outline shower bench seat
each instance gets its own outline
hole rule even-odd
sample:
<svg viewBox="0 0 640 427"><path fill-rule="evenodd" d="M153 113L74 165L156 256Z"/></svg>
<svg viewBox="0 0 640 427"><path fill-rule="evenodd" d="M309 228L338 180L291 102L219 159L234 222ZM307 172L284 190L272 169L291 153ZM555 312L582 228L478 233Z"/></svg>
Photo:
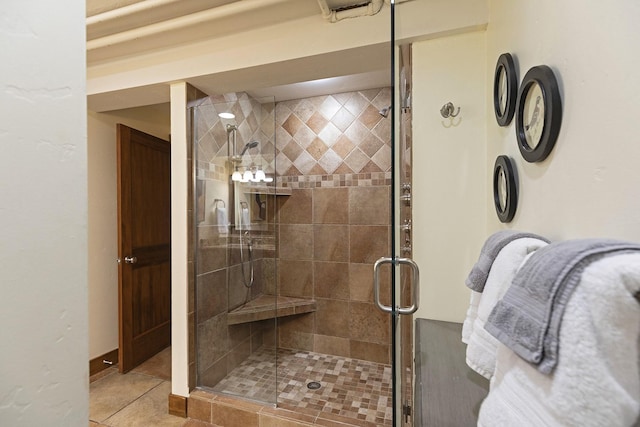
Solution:
<svg viewBox="0 0 640 427"><path fill-rule="evenodd" d="M268 319L312 312L316 311L317 307L316 301L311 299L288 297L278 296L276 305L276 297L272 295L262 295L237 308L227 314L227 325L239 324Z"/></svg>

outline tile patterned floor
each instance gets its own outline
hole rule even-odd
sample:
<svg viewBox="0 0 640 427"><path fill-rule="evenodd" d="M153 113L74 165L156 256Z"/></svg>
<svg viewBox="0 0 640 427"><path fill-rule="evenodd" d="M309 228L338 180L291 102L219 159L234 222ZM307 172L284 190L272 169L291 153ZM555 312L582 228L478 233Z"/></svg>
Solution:
<svg viewBox="0 0 640 427"><path fill-rule="evenodd" d="M320 411L369 422L382 426L391 426L391 366L353 359L309 352L286 350L262 349L251 356L211 390L218 392L242 396L249 399L267 402L275 402L276 396L275 384L277 384L278 406L292 410L302 408ZM320 382L321 388L317 390L311 390L306 387L309 382Z"/></svg>
<svg viewBox="0 0 640 427"><path fill-rule="evenodd" d="M212 390L216 392L243 396L248 399L275 403L276 392L274 384L278 384L278 406L293 411L305 412L318 411L381 426L391 426L391 366L352 359L309 352L286 350L262 349L251 356ZM169 347L130 372L122 376L114 366L92 377L90 387L90 427L145 427L150 426L173 427L211 427L208 423L172 416L167 413L167 397L171 391L170 378L171 356ZM321 386L318 390L308 390L307 385L311 381L319 382Z"/></svg>

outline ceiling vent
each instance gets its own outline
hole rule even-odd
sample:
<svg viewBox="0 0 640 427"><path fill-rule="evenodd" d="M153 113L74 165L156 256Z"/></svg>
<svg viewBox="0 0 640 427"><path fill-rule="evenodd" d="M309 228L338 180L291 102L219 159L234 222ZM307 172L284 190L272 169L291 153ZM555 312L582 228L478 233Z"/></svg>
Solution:
<svg viewBox="0 0 640 427"><path fill-rule="evenodd" d="M317 0L321 9L323 17L328 21L334 23L343 19L374 15L381 11L384 4L384 0Z"/></svg>

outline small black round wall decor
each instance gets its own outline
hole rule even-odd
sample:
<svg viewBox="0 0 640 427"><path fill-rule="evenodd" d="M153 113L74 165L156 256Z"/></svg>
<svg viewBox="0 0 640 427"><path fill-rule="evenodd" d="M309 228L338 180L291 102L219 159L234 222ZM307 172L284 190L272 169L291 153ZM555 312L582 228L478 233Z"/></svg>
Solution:
<svg viewBox="0 0 640 427"><path fill-rule="evenodd" d="M493 189L494 203L497 215L501 222L505 223L511 221L515 214L517 206L517 188L514 171L511 161L506 155L501 155L496 158L494 166L493 183Z"/></svg>
<svg viewBox="0 0 640 427"><path fill-rule="evenodd" d="M497 121L500 126L508 126L514 115L517 97L517 78L514 61L512 57L509 53L503 53L498 59L495 70L494 77L493 99L495 116Z"/></svg>
<svg viewBox="0 0 640 427"><path fill-rule="evenodd" d="M524 159L529 162L539 162L544 160L552 150L559 134L562 118L562 104L557 81L553 72L548 66L542 65L532 68L527 72L520 87L517 103L516 116L516 135L520 152Z"/></svg>

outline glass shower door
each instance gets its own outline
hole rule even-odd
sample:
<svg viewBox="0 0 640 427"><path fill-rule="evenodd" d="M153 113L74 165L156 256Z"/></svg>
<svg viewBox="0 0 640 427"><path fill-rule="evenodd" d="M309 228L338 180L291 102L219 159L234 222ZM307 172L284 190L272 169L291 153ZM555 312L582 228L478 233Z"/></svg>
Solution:
<svg viewBox="0 0 640 427"><path fill-rule="evenodd" d="M390 46L391 56L390 63L392 79L391 134L392 167L391 190L391 233L390 256L380 258L374 266L374 299L378 308L391 316L393 403L393 427L413 426L413 389L414 385L413 362L413 314L417 311L419 303L419 267L411 258L411 230L412 224L411 207L411 45L396 45L396 17L395 2L391 0L391 41ZM385 264L391 265L391 295L385 296L380 293L380 280ZM390 305L385 304L385 300L390 300Z"/></svg>
<svg viewBox="0 0 640 427"><path fill-rule="evenodd" d="M196 385L201 389L244 398L264 404L276 405L276 392L275 314L276 308L275 277L275 193L273 187L275 169L274 98L257 100L241 92L209 97L193 109L194 203L193 219L196 249L194 262L195 308ZM254 374L257 366L264 372L262 378Z"/></svg>

